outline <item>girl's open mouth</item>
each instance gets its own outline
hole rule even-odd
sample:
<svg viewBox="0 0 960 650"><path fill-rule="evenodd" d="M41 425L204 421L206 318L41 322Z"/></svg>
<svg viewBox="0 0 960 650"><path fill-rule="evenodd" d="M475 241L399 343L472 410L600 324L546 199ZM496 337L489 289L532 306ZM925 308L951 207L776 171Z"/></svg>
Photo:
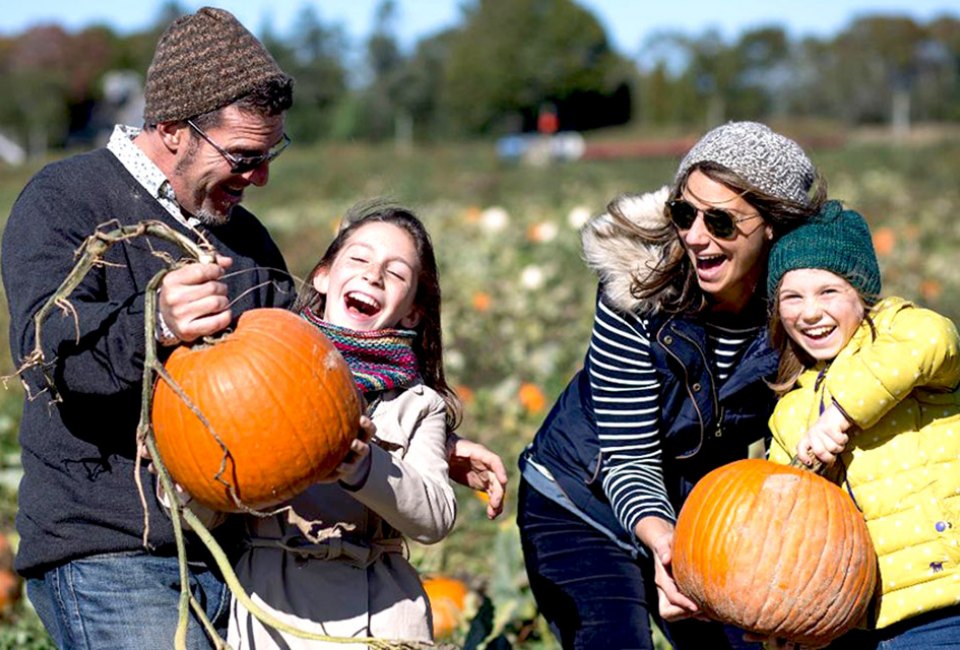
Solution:
<svg viewBox="0 0 960 650"><path fill-rule="evenodd" d="M371 316L376 314L381 310L381 306L379 302L367 295L357 292L350 292L345 297L345 305L349 311L358 312L365 316Z"/></svg>

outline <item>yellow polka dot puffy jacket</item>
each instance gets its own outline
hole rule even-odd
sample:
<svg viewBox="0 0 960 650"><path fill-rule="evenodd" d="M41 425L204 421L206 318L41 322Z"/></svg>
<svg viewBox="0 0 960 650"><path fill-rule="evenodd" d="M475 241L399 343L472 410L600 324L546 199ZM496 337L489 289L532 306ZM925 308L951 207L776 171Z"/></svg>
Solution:
<svg viewBox="0 0 960 650"><path fill-rule="evenodd" d="M834 472L846 474L841 480L864 514L879 558L881 592L875 625L881 628L921 613L960 603L960 391L960 363L958 331L949 319L894 296L877 303L817 386L818 368L807 370L796 387L779 401L769 423L774 437L769 456L773 462L788 463L802 434L819 417L820 405L834 401L857 426Z"/></svg>

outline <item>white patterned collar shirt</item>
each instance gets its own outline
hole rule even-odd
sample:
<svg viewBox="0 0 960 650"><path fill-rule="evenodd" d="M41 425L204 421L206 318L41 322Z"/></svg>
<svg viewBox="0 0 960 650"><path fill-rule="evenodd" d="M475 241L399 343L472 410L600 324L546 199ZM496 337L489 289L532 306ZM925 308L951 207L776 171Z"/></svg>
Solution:
<svg viewBox="0 0 960 650"><path fill-rule="evenodd" d="M200 225L200 221L192 216L186 217L177 201L171 184L156 164L138 147L133 143L133 139L141 132L140 128L119 124L115 126L106 147L139 183L180 223L192 229Z"/></svg>

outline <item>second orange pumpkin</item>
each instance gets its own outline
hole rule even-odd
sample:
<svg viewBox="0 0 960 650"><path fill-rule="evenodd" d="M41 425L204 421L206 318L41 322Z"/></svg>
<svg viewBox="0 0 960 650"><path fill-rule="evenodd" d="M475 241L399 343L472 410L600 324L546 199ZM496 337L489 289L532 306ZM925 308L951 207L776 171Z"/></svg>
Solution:
<svg viewBox="0 0 960 650"><path fill-rule="evenodd" d="M457 579L444 576L434 576L423 579L423 585L430 603L433 617L433 633L435 639L441 639L451 634L458 629L463 619L469 589L466 584Z"/></svg>
<svg viewBox="0 0 960 650"><path fill-rule="evenodd" d="M849 496L836 485L810 471L752 458L727 464L707 474L695 486L681 510L676 526L672 565L677 586L710 617L768 637L779 637L805 645L822 646L849 630L864 616L873 596L877 578L877 559L864 519Z"/></svg>

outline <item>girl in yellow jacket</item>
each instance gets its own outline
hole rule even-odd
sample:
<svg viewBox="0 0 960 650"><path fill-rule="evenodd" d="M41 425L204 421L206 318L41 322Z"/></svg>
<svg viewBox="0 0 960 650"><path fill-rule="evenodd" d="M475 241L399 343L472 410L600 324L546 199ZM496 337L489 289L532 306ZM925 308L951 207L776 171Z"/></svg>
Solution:
<svg viewBox="0 0 960 650"><path fill-rule="evenodd" d="M880 274L868 227L862 216L831 200L820 215L780 239L770 252L767 291L772 300L771 339L782 355L774 388L781 397L770 420L773 437L769 459L787 464L794 455L809 465L817 459L828 467L827 475L846 489L864 515L879 558L880 582L877 606L866 629L855 630L830 646L838 648L960 648L960 364L958 330L949 319L895 296L878 301Z"/></svg>

